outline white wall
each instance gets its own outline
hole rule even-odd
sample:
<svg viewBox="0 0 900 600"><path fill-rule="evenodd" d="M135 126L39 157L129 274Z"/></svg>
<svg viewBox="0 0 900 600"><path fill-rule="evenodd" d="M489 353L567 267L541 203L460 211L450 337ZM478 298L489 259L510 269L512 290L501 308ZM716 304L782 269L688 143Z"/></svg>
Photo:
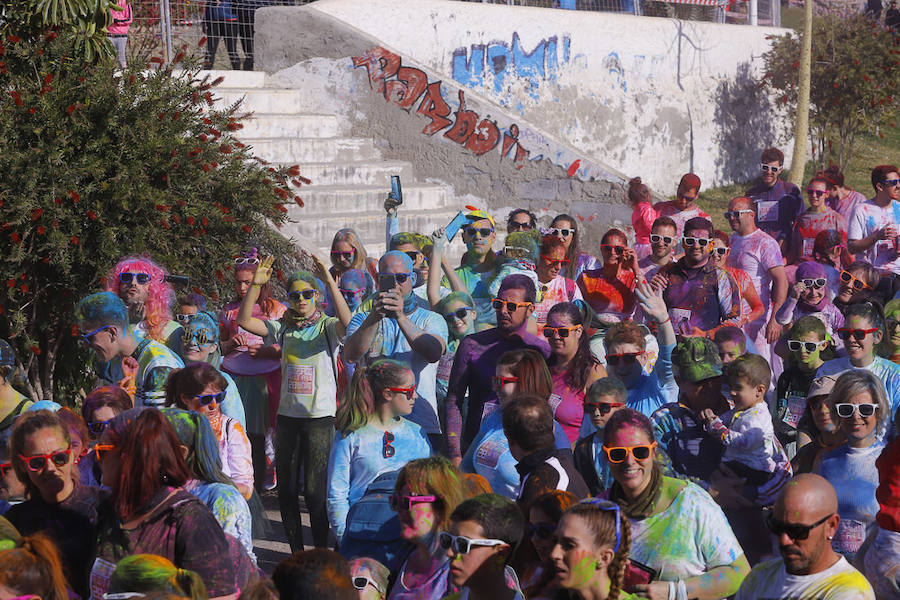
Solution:
<svg viewBox="0 0 900 600"><path fill-rule="evenodd" d="M306 7L328 14L380 40L384 44L449 79L453 79L518 114L548 134L629 176L639 175L659 192L671 195L680 175L693 169L707 185L745 179L756 172L759 150L777 141L776 127L752 78L758 75L762 56L768 47L767 36L783 34L780 29L681 21L669 19L440 0L320 0Z"/></svg>

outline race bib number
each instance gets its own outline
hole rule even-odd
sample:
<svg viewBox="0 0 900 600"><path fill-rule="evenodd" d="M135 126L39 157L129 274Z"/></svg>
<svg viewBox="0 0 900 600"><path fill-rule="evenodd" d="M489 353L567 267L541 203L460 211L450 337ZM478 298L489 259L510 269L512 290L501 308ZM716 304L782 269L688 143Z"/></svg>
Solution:
<svg viewBox="0 0 900 600"><path fill-rule="evenodd" d="M315 367L310 365L296 365L288 364L286 367L286 376L288 387L288 392L292 394L309 396L314 394L315 384Z"/></svg>
<svg viewBox="0 0 900 600"><path fill-rule="evenodd" d="M496 410L499 406L499 402L491 400L493 401L486 402L483 406L482 418L482 422Z"/></svg>
<svg viewBox="0 0 900 600"><path fill-rule="evenodd" d="M815 241L815 238L803 238L802 243L802 256L805 258L812 258Z"/></svg>
<svg viewBox="0 0 900 600"><path fill-rule="evenodd" d="M94 600L101 600L109 588L110 580L116 566L115 564L100 558L95 559L91 570L90 579L91 598Z"/></svg>
<svg viewBox="0 0 900 600"><path fill-rule="evenodd" d="M487 441L479 446L475 454L475 463L492 470L496 468L500 457L509 449L505 445L497 441Z"/></svg>
<svg viewBox="0 0 900 600"><path fill-rule="evenodd" d="M881 240L876 243L876 255L880 256L885 255L894 255L896 251L895 248L895 244L894 240Z"/></svg>
<svg viewBox="0 0 900 600"><path fill-rule="evenodd" d="M778 201L759 201L757 204L757 218L759 222L777 222L779 214L779 205Z"/></svg>
<svg viewBox="0 0 900 600"><path fill-rule="evenodd" d="M559 407L562 403L563 399L560 395L554 393L549 396L548 402L555 417L557 411Z"/></svg>
<svg viewBox="0 0 900 600"><path fill-rule="evenodd" d="M689 309L679 308L672 308L670 311L670 317L673 325L677 333L684 334L689 334L693 331L690 325L690 320L693 312Z"/></svg>
<svg viewBox="0 0 900 600"><path fill-rule="evenodd" d="M783 422L791 427L796 429L803 415L806 408L806 397L803 395L798 395L792 394L786 399L787 401L784 415L782 418Z"/></svg>
<svg viewBox="0 0 900 600"><path fill-rule="evenodd" d="M865 523L849 519L841 521L832 543L834 550L841 554L850 555L855 554L865 541L866 531Z"/></svg>

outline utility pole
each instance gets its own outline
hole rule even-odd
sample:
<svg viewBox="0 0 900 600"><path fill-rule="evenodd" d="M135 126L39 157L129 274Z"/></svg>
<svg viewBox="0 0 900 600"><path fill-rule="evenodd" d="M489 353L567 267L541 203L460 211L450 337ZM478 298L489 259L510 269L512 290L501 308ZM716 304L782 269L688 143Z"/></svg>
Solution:
<svg viewBox="0 0 900 600"><path fill-rule="evenodd" d="M808 141L811 76L812 4L814 0L804 0L804 18L799 65L799 73L797 107L791 168L790 181L802 189L806 159L806 146Z"/></svg>

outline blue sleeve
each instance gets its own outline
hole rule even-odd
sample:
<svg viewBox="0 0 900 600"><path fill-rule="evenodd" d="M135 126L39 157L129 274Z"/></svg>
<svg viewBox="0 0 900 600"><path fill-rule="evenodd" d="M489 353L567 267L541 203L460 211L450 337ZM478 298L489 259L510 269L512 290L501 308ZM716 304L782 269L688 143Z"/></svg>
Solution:
<svg viewBox="0 0 900 600"><path fill-rule="evenodd" d="M664 403L676 402L678 397L679 389L674 377L672 355L675 345L660 346L658 357L654 367L654 374L658 383L660 391L664 398Z"/></svg>
<svg viewBox="0 0 900 600"><path fill-rule="evenodd" d="M390 250L390 243L393 236L399 233L399 206L394 215L387 214L386 219L386 248Z"/></svg>
<svg viewBox="0 0 900 600"><path fill-rule="evenodd" d="M337 431L329 458L328 473L327 511L329 522L338 540L340 540L345 530L347 517L349 510L350 476L350 465L352 458L352 434L345 437Z"/></svg>
<svg viewBox="0 0 900 600"><path fill-rule="evenodd" d="M348 324L345 336L345 340L347 339L355 333L366 319L369 313L367 312L357 312L351 319L350 323Z"/></svg>
<svg viewBox="0 0 900 600"><path fill-rule="evenodd" d="M446 346L449 336L449 332L446 320L435 312L429 311L430 313L424 323L425 327L422 329L427 333L440 338Z"/></svg>

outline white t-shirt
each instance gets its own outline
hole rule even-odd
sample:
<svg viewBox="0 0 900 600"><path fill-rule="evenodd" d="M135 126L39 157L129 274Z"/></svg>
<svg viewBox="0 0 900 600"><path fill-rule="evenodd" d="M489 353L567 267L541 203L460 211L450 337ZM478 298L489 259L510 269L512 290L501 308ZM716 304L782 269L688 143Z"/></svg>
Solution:
<svg viewBox="0 0 900 600"><path fill-rule="evenodd" d="M848 227L848 240L855 241L866 237L890 224L900 225L900 202L896 201L885 207L879 206L870 198L867 202L859 203L854 209ZM900 258L897 253L894 239L877 240L872 247L857 255L857 260L863 260L876 267L900 273Z"/></svg>
<svg viewBox="0 0 900 600"><path fill-rule="evenodd" d="M785 570L783 560L779 558L757 565L744 580L736 596L736 600L876 600L871 586L861 573L850 565L843 556L834 565L825 571L808 576L790 575Z"/></svg>
<svg viewBox="0 0 900 600"><path fill-rule="evenodd" d="M777 241L761 229L757 230L746 236L741 236L736 233L732 234L730 238L731 251L728 260L729 266L735 267L747 273L750 277L766 310L762 319L768 319L770 307L771 276L769 272L772 268L784 265L784 261Z"/></svg>

